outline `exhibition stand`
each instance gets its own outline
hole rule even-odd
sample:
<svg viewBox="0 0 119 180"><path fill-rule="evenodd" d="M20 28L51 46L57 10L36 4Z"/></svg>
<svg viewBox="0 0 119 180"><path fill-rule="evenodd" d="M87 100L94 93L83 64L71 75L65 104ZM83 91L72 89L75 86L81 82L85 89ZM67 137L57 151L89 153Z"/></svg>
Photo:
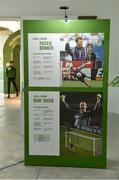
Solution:
<svg viewBox="0 0 119 180"><path fill-rule="evenodd" d="M106 168L106 156L107 152L106 148L107 142L107 114L108 92L108 70L109 48L109 40L110 20L71 20L67 22L63 20L23 20L23 35L24 57L24 111L25 133L25 165L65 166L99 168Z"/></svg>

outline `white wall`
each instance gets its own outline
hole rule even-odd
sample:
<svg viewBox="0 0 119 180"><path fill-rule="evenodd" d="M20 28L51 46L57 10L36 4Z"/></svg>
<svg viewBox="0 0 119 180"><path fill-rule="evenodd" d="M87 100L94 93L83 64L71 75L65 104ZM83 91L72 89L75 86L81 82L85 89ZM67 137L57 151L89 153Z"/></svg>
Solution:
<svg viewBox="0 0 119 180"><path fill-rule="evenodd" d="M38 16L42 18L53 19L63 18L64 14L63 15L64 12L58 8L62 5L68 5L69 7L68 13L70 18L77 18L78 15L96 15L101 19L111 19L110 40L110 51L109 72L109 81L113 79L116 75L119 75L119 44L118 46L119 38L118 34L119 30L119 19L118 21L119 13L119 0L0 0L0 16L3 17L13 17L34 16ZM113 105L114 108L114 104L110 102L112 102L112 97L113 96L109 95L109 110L111 111ZM109 93L113 93L110 88Z"/></svg>
<svg viewBox="0 0 119 180"><path fill-rule="evenodd" d="M114 87L110 87L109 90L109 94L108 92L109 96L109 100L108 111L111 112L119 114L119 88L115 87L114 89Z"/></svg>

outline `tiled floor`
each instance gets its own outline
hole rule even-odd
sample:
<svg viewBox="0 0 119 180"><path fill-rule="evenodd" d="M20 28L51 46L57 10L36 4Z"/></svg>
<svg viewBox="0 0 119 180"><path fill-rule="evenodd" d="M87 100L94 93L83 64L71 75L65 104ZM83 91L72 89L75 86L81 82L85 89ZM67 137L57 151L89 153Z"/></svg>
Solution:
<svg viewBox="0 0 119 180"><path fill-rule="evenodd" d="M3 169L1 169L2 168L23 160L23 154L24 150L23 143L23 135L21 135L22 128L21 117L20 104L20 100L21 99L12 97L11 99L6 99L5 101L1 99L0 99L0 170L0 179L89 179L119 179L119 115L113 114L109 114L108 117L108 168L106 169L92 169L74 168L52 167L42 167L24 166L24 163L21 163L14 166Z"/></svg>

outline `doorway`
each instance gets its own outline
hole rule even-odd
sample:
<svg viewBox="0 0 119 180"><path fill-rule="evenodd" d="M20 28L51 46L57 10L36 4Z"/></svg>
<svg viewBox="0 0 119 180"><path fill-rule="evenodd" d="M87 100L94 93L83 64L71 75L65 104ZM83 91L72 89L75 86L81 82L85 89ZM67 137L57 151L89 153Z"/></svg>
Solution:
<svg viewBox="0 0 119 180"><path fill-rule="evenodd" d="M18 20L2 20L4 21L0 21L0 130L1 128L0 135L0 167L5 168L14 164L14 162L18 162L19 160L23 160L23 140L22 129L23 123L21 109L20 82L21 71L20 69L21 61L20 56L21 58L20 47L20 21ZM15 91L12 85L11 83L11 95L9 99L5 97L7 97L8 81L7 83L6 70L7 66L9 66L9 62L13 59L16 69L16 81L19 93L19 97L16 98Z"/></svg>
<svg viewBox="0 0 119 180"><path fill-rule="evenodd" d="M16 20L12 20L8 21L4 20L6 21L0 21L0 96L1 98L5 96L5 94L7 94L8 85L7 84L6 69L8 65L9 67L9 62L12 60L14 60L15 65L16 69L16 81L18 88L19 93L20 91L20 21ZM15 92L13 87L11 84L11 93L13 94Z"/></svg>

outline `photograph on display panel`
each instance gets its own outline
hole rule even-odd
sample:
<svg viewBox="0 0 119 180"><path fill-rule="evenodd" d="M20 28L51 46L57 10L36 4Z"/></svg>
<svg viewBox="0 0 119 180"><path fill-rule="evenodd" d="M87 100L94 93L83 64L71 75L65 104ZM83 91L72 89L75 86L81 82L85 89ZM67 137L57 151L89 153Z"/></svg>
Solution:
<svg viewBox="0 0 119 180"><path fill-rule="evenodd" d="M34 87L38 86L45 87L80 87L89 88L94 87L99 88L103 86L103 72L104 50L104 33L28 33L28 48L29 70L29 86Z"/></svg>
<svg viewBox="0 0 119 180"><path fill-rule="evenodd" d="M104 51L104 33L67 33L61 35L60 40L62 43L62 49L60 52L60 64L62 71L62 86L67 87L90 87L88 88L95 87L102 87L103 85L103 71Z"/></svg>
<svg viewBox="0 0 119 180"><path fill-rule="evenodd" d="M83 93L71 92L63 92L61 93L60 94L60 149L61 155L83 156L98 156L102 155L102 125L103 101L103 97L102 93L87 93L81 92Z"/></svg>

